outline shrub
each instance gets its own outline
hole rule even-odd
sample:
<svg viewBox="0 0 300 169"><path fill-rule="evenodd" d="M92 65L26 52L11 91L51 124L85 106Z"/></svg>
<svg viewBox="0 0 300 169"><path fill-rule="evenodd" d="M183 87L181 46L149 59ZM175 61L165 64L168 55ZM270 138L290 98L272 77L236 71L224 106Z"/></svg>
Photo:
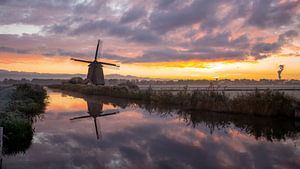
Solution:
<svg viewBox="0 0 300 169"><path fill-rule="evenodd" d="M68 83L75 84L83 84L86 82L80 77L75 77L71 78L68 82Z"/></svg>
<svg viewBox="0 0 300 169"><path fill-rule="evenodd" d="M125 87L130 90L135 90L133 91L139 90L139 87L135 84L129 81L126 81L128 82L118 84L119 87Z"/></svg>

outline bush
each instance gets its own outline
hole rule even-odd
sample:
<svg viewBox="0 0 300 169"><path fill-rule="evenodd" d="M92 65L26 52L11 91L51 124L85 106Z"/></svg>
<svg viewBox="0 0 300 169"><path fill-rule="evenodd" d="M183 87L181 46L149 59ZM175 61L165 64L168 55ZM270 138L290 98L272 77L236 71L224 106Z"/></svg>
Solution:
<svg viewBox="0 0 300 169"><path fill-rule="evenodd" d="M85 84L86 82L80 77L72 77L68 82L68 83L75 84Z"/></svg>
<svg viewBox="0 0 300 169"><path fill-rule="evenodd" d="M134 90L135 91L139 90L139 87L135 84L129 81L126 81L128 82L118 84L119 87L124 87L130 90Z"/></svg>

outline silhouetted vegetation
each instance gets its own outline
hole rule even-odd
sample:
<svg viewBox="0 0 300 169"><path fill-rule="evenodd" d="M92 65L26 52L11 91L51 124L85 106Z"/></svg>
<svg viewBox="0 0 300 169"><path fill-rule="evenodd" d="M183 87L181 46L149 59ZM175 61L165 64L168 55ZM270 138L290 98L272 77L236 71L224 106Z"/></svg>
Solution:
<svg viewBox="0 0 300 169"><path fill-rule="evenodd" d="M75 77L71 78L68 82L68 83L75 84L85 84L85 81L80 77Z"/></svg>
<svg viewBox="0 0 300 169"><path fill-rule="evenodd" d="M183 90L176 93L161 91L153 91L151 87L147 90L132 90L126 87L112 86L100 86L75 84L65 84L61 85L52 85L48 87L54 88L83 93L81 94L93 95L108 96L120 98L140 100L158 106L162 105L166 106L170 105L175 108L187 110L197 110L213 112L220 112L266 116L281 116L294 117L294 112L298 104L296 99L282 92L270 90L261 91L257 91L250 93L244 93L232 98L228 97L224 92L211 88L204 91L202 90L196 90L192 92L188 92L187 90Z"/></svg>
<svg viewBox="0 0 300 169"><path fill-rule="evenodd" d="M139 88L136 84L129 81L126 81L126 82L118 84L119 87L125 87L129 89L130 90L139 90Z"/></svg>
<svg viewBox="0 0 300 169"><path fill-rule="evenodd" d="M291 117L294 116L294 112L298 104L296 99L284 93L279 91L266 90L264 91L257 91L250 93L241 94L231 100L230 109L230 111L238 113L242 113L255 115L276 116L287 116Z"/></svg>
<svg viewBox="0 0 300 169"><path fill-rule="evenodd" d="M20 152L24 152L30 146L34 130L32 127L32 123L34 118L44 112L46 104L45 100L47 96L46 90L37 85L21 84L20 85L16 85L14 90L8 103L3 112L0 112L0 126L4 128L3 149L3 154L15 154Z"/></svg>
<svg viewBox="0 0 300 169"><path fill-rule="evenodd" d="M295 120L288 118L282 118L260 117L245 115L237 115L220 113L202 112L182 111L178 111L177 114L184 119L189 124L195 127L202 124L206 125L212 133L216 130L224 129L233 127L233 126L243 131L248 134L253 135L257 139L263 138L269 141L280 140L284 140L288 138L297 138L300 131L300 127L295 125Z"/></svg>
<svg viewBox="0 0 300 169"><path fill-rule="evenodd" d="M42 86L36 85L23 84L21 85L17 85L16 88L15 92L14 92L7 108L8 110L9 111L14 112L18 112L21 114L31 117L35 116L43 112L46 104L45 99L47 97L47 93L45 89L44 90Z"/></svg>
<svg viewBox="0 0 300 169"><path fill-rule="evenodd" d="M13 112L4 112L6 113L1 113L0 121L0 125L4 128L4 133L5 137L3 139L3 154L16 154L20 152L24 152L30 147L32 138L33 136L34 129L32 127L32 122L27 119L18 115Z"/></svg>
<svg viewBox="0 0 300 169"><path fill-rule="evenodd" d="M86 98L99 100L103 103L110 104L124 108L130 106L137 106L143 109L146 109L149 113L158 115L162 117L174 116L175 115L184 120L186 124L195 127L203 125L210 129L210 132L213 133L219 130L226 130L231 128L235 128L253 136L257 139L265 139L269 141L284 140L290 138L295 138L299 137L300 127L295 120L291 118L281 117L259 117L246 114L231 114L211 112L203 110L180 110L170 104L166 105L157 104L153 104L153 102L148 102L136 100L132 100L109 97L97 96L89 96L74 92L67 91L63 91L63 93L69 95L86 99ZM222 100L224 94L220 92L217 100ZM206 90L206 97L210 96Z"/></svg>

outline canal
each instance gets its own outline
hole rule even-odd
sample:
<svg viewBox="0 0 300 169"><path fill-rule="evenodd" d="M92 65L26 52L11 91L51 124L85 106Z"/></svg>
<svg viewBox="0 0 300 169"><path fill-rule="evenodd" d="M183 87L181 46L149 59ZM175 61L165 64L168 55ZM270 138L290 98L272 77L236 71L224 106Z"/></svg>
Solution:
<svg viewBox="0 0 300 169"><path fill-rule="evenodd" d="M188 168L287 168L300 168L300 122L288 119L279 119L256 117L250 117L202 112L184 112L176 110L155 108L150 106L137 104L124 100L87 96L48 90L49 100L45 113L34 119L34 133L29 148L22 151L4 155L2 164L2 168L13 169L22 168L43 169L76 168L86 169L95 168Z"/></svg>

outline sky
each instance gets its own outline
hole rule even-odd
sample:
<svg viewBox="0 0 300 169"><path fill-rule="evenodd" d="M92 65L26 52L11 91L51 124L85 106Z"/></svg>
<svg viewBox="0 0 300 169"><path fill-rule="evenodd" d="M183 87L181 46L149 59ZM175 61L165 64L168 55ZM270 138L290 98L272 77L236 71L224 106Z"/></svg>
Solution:
<svg viewBox="0 0 300 169"><path fill-rule="evenodd" d="M94 55L98 38L103 40L103 50L100 60L120 64L119 69L104 68L104 74L113 74L130 75L144 77L175 79L276 79L279 65L284 64L285 68L282 74L283 79L300 79L300 0L294 0L156 0L63 0L50 0L46 1L32 0L0 0L0 70L46 73L72 74L87 73L87 64L71 61L70 57L92 60Z"/></svg>

